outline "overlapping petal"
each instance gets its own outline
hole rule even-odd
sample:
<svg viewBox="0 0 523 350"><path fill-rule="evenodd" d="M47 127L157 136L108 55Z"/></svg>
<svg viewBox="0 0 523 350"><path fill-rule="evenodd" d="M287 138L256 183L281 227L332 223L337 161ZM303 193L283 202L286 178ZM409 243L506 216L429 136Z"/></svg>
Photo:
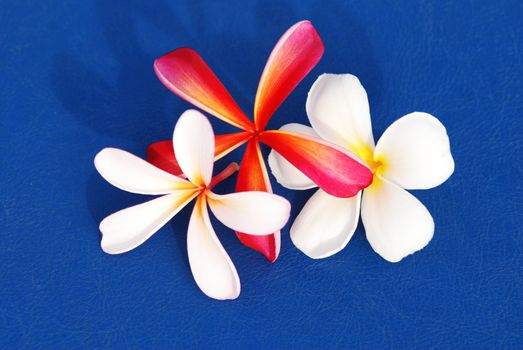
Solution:
<svg viewBox="0 0 523 350"><path fill-rule="evenodd" d="M156 60L154 64L154 69L161 82L170 90L183 99L226 122L246 130L254 129L254 125L243 112L220 81L197 52L189 48L179 48Z"/></svg>
<svg viewBox="0 0 523 350"><path fill-rule="evenodd" d="M175 192L152 200L138 205L121 210L105 218L100 224L100 230L103 234L101 244L102 248L106 253L113 254L120 254L131 250L140 245L144 242L164 225L197 195L196 189L187 189L185 190L179 190Z"/></svg>
<svg viewBox="0 0 523 350"><path fill-rule="evenodd" d="M454 161L450 151L450 143L445 127L434 117L429 114L420 112L414 112L399 119L387 128L377 144L374 156L375 160L384 162L380 174L405 189L427 189L435 187L447 180L454 170Z"/></svg>
<svg viewBox="0 0 523 350"><path fill-rule="evenodd" d="M172 140L156 142L150 145L147 150L147 161L152 164L161 169L175 175L184 175L177 162ZM215 150L214 157L215 161L223 157L246 142L251 137L251 133L247 132L239 132L230 134L216 135L215 138Z"/></svg>
<svg viewBox="0 0 523 350"><path fill-rule="evenodd" d="M289 218L290 212L290 203L282 197L271 193L256 191L241 192L223 195L216 194L208 191L208 200L209 206L218 220L231 229L253 235L267 235L279 230L285 225Z"/></svg>
<svg viewBox="0 0 523 350"><path fill-rule="evenodd" d="M348 198L337 198L330 195L319 189L307 202L295 220L290 231L290 236L295 246L311 258L318 259L330 256L340 251L348 244L354 233L358 223L361 197L360 192L355 196Z"/></svg>
<svg viewBox="0 0 523 350"><path fill-rule="evenodd" d="M180 167L176 158L175 154L172 140L167 140L165 141L160 141L149 145L146 152L146 158L148 162L157 167L165 171L175 175L184 177L183 172Z"/></svg>
<svg viewBox="0 0 523 350"><path fill-rule="evenodd" d="M166 194L179 189L195 188L193 184L179 177L175 176L155 167L144 160L128 152L114 148L105 148L96 155L94 162L97 171L111 184L123 190L134 193L155 195L156 194Z"/></svg>
<svg viewBox="0 0 523 350"><path fill-rule="evenodd" d="M277 130L279 131L265 131L260 136L260 141L268 145L285 158L326 192L334 196L344 198L354 196L362 189L368 186L372 181L372 172L367 166L354 155L338 146L326 142L306 135L285 131Z"/></svg>
<svg viewBox="0 0 523 350"><path fill-rule="evenodd" d="M374 145L368 99L366 92L356 76L349 74L322 74L315 82L309 92L306 104L307 115L314 130L324 139L335 143L354 152L362 159L366 161L371 158Z"/></svg>
<svg viewBox="0 0 523 350"><path fill-rule="evenodd" d="M263 191L271 193L272 191L266 168L262 157L258 142L252 138L248 143L243 157L238 175L236 190L237 192L248 191ZM274 262L279 255L281 240L279 231L275 231L273 235L256 236L236 231L237 236L243 244L263 254L269 261Z"/></svg>
<svg viewBox="0 0 523 350"><path fill-rule="evenodd" d="M181 169L190 181L199 186L205 186L210 183L212 176L214 160L214 134L211 126L207 118L201 113L195 110L186 110L180 117L175 127L173 138L174 149L176 149L176 158Z"/></svg>
<svg viewBox="0 0 523 350"><path fill-rule="evenodd" d="M192 273L195 280L200 289L209 297L220 300L233 299L237 298L240 293L240 280L234 265L218 239L211 225L206 204L205 196L199 196L192 213L188 229L187 238L188 257Z"/></svg>
<svg viewBox="0 0 523 350"><path fill-rule="evenodd" d="M411 194L378 175L372 185L364 191L361 206L361 214L367 238L374 251L390 262L396 262L426 246L433 237L434 229L434 222L427 208Z"/></svg>
<svg viewBox="0 0 523 350"><path fill-rule="evenodd" d="M292 91L296 86L310 71L319 62L324 51L324 47L321 39L313 25L308 21L301 21L288 29L280 39L274 48L267 62L261 77L257 91L254 110L255 122L257 130L263 130L271 116L284 100Z"/></svg>
<svg viewBox="0 0 523 350"><path fill-rule="evenodd" d="M249 140L253 135L249 132L237 132L239 133L224 134L215 136L215 160L220 159Z"/></svg>
<svg viewBox="0 0 523 350"><path fill-rule="evenodd" d="M278 153L274 150L271 150L268 157L268 163L272 173L278 182L283 186L290 189L301 190L312 188L317 186L314 182ZM305 125L294 123L282 125L282 127L278 130L295 132L313 137L319 137L311 127Z"/></svg>

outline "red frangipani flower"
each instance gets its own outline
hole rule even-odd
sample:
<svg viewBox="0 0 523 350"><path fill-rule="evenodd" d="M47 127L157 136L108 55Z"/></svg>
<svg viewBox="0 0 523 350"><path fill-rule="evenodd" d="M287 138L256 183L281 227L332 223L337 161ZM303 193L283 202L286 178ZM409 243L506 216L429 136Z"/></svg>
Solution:
<svg viewBox="0 0 523 350"><path fill-rule="evenodd" d="M268 121L276 110L297 85L312 69L319 61L324 51L323 43L316 30L309 21L302 21L291 27L280 39L273 50L262 74L257 91L254 106L254 122L250 120L240 108L220 81L196 51L189 48L180 48L156 60L154 64L155 71L161 82L175 94L212 115L244 131L236 133L216 136L215 159L219 159L243 144L247 144L238 176L236 191L272 191L266 167L260 150L259 141L274 149L327 193L337 197L352 197L372 182L372 170L349 151L332 143L298 133L279 130L265 130ZM280 231L270 235L256 236L236 232L242 243L262 253L271 263L277 259L280 248ZM176 161L171 141L154 143L148 149L147 158L152 164L177 175L181 173Z"/></svg>

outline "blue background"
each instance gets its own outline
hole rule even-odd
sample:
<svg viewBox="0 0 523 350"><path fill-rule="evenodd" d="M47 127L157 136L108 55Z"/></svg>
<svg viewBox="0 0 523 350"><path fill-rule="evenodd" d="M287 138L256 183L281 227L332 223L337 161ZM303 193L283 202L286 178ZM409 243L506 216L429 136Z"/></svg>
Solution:
<svg viewBox="0 0 523 350"><path fill-rule="evenodd" d="M260 1L239 3L207 1L2 1L0 13L0 225L1 235L0 348L145 348L257 346L264 348L523 348L522 136L523 78L523 6L521 1L313 1ZM426 111L438 117L447 127L456 164L455 174L439 188L414 192L431 211L437 225L434 238L427 248L397 264L387 263L371 250L361 225L345 250L328 259L313 262L292 246L285 227L280 258L270 265L261 255L242 246L231 231L216 223L215 228L237 268L243 285L239 300L219 303L204 296L194 284L187 262L186 231L190 206L140 248L120 256L105 255L99 247L98 221L114 211L146 200L111 187L96 173L92 163L95 153L107 145L122 148L144 157L148 143L170 138L176 119L190 105L170 93L153 75L152 60L177 47L190 46L200 52L245 110L251 112L259 75L273 46L285 30L300 19L311 19L325 42L326 52L321 62L284 103L268 125L274 129L290 121L307 123L304 108L307 91L320 72L357 74L368 91L376 140L391 122L412 111ZM313 191L290 192L273 182L276 193L286 196L293 205L292 219ZM241 150L218 162L217 169L240 157ZM223 193L233 190L235 177L216 188ZM235 130L214 118L216 133Z"/></svg>

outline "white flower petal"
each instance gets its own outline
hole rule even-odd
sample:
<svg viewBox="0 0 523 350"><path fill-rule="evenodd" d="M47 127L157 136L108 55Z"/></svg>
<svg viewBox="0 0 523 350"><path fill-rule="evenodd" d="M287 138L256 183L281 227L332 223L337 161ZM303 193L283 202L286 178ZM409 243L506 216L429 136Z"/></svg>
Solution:
<svg viewBox="0 0 523 350"><path fill-rule="evenodd" d="M188 249L188 257L192 273L197 284L202 291L208 296L212 298L221 300L238 298L240 291L240 283L238 275L234 265L218 239L211 225L204 196L200 196L197 201L192 213L188 229L187 243Z"/></svg>
<svg viewBox="0 0 523 350"><path fill-rule="evenodd" d="M98 153L94 160L95 167L104 179L116 187L129 192L143 194L163 194L170 193L178 189L194 188L194 185L183 179L168 173L154 166L142 159L128 152L114 148L105 148Z"/></svg>
<svg viewBox="0 0 523 350"><path fill-rule="evenodd" d="M105 218L100 224L100 230L103 234L101 244L102 248L106 253L113 254L120 254L132 250L144 242L164 225L197 195L196 190L180 190L175 192L132 207L121 210Z"/></svg>
<svg viewBox="0 0 523 350"><path fill-rule="evenodd" d="M322 74L315 82L309 92L306 104L306 111L313 129L324 139L349 149L364 159L368 152L373 150L374 146L368 99L365 90L356 76L349 74Z"/></svg>
<svg viewBox="0 0 523 350"><path fill-rule="evenodd" d="M211 192L208 193L208 197L209 205L216 218L226 226L236 231L254 235L267 235L279 230L287 223L290 215L290 203L283 197L270 193L258 191L247 191L223 195L219 195Z"/></svg>
<svg viewBox="0 0 523 350"><path fill-rule="evenodd" d="M375 149L374 160L382 161L384 165L381 171L381 175L406 189L427 189L437 186L445 181L454 172L454 161L450 151L449 139L444 126L434 117L426 113L414 112L399 119L389 126L379 140Z"/></svg>
<svg viewBox="0 0 523 350"><path fill-rule="evenodd" d="M425 247L433 237L434 229L434 222L427 208L416 198L405 190L378 176L370 187L364 190L361 211L362 220L365 228L367 238L374 251L390 262L397 262L409 255Z"/></svg>
<svg viewBox="0 0 523 350"><path fill-rule="evenodd" d="M293 165L274 150L271 151L268 157L268 161L271 171L278 183L285 187L290 189L301 190L317 187L317 185ZM319 137L311 127L296 123L291 123L282 126L279 130L286 131L290 131L299 133L314 137Z"/></svg>
<svg viewBox="0 0 523 350"><path fill-rule="evenodd" d="M213 129L207 118L201 113L195 110L186 110L180 117L175 127L173 138L173 143L177 160L181 169L190 181L197 185L202 186L207 185L211 182L214 160L214 151L215 145Z"/></svg>
<svg viewBox="0 0 523 350"><path fill-rule="evenodd" d="M357 195L350 198L338 198L330 195L319 189L307 202L297 217L292 226L290 232L290 237L297 248L310 257L316 259L324 258L333 255L341 250L346 246L353 235L357 226L359 216L361 196L361 190Z"/></svg>

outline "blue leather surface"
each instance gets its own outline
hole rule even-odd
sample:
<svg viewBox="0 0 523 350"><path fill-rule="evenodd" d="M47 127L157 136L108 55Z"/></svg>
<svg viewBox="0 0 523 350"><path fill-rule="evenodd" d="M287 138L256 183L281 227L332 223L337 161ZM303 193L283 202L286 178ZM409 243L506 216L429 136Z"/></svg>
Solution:
<svg viewBox="0 0 523 350"><path fill-rule="evenodd" d="M523 100L523 6L521 1L342 1L338 2L270 1L239 2L193 1L99 1L2 1L0 13L0 223L1 237L0 348L216 348L257 346L263 348L367 348L416 349L433 348L523 348L522 134ZM376 138L396 119L409 112L419 110L435 114L447 127L456 163L456 173L439 188L415 193L431 211L436 223L435 237L427 248L397 264L387 263L371 250L361 225L346 249L328 260L312 261L291 245L287 226L283 231L282 253L276 264L268 264L262 256L242 246L231 231L216 223L215 227L238 270L243 284L240 298L229 303L210 300L195 287L188 265L185 233L190 211L189 207L140 248L122 256L108 256L99 249L98 222L109 213L145 200L142 196L127 194L110 186L96 173L92 163L95 153L105 146L119 147L144 156L147 143L169 138L178 115L190 106L169 92L155 77L152 68L153 59L179 46L191 46L201 53L243 108L250 112L260 73L273 46L285 29L300 19L310 19L323 37L327 50L321 62L281 107L268 126L276 128L287 122L306 122L304 107L307 90L321 72L352 73L359 76L369 95ZM290 192L274 184L275 191L292 200L294 216L313 191ZM222 194L233 189L234 177L216 188ZM234 129L214 119L215 130L220 133ZM239 151L226 158L239 161ZM217 168L225 167L227 161L219 161Z"/></svg>

